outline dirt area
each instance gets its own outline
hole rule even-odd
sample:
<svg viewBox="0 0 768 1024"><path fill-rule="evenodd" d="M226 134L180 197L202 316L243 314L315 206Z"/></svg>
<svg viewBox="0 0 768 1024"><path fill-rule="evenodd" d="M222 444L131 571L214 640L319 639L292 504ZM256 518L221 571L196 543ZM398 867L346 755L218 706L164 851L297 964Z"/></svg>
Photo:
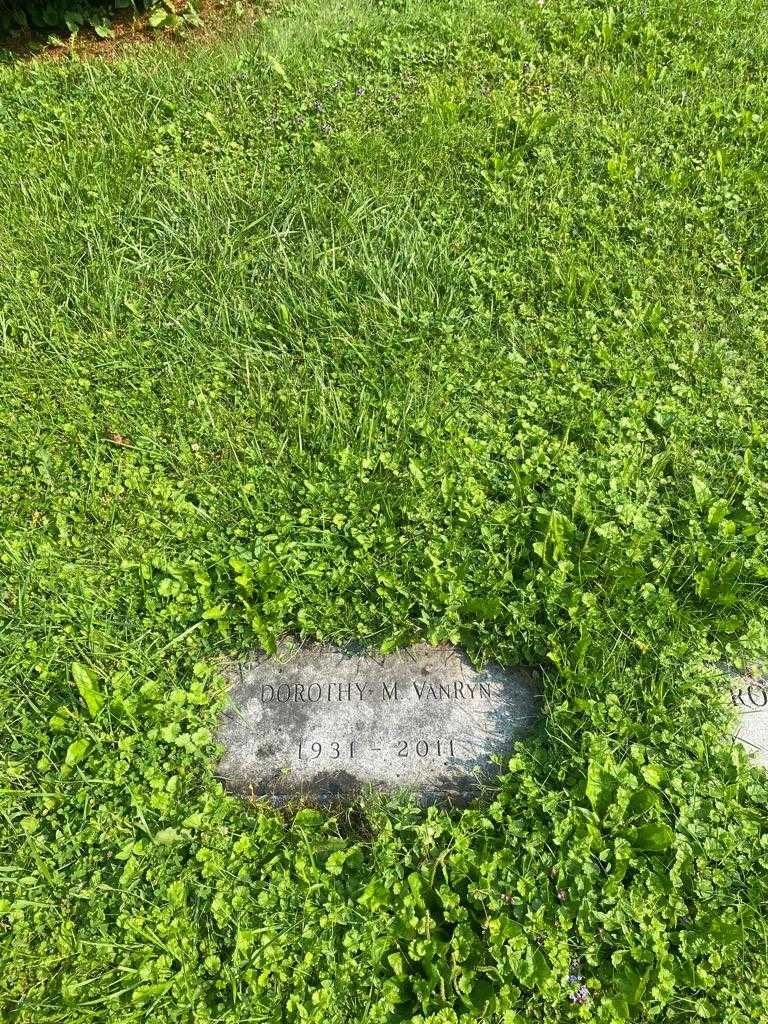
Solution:
<svg viewBox="0 0 768 1024"><path fill-rule="evenodd" d="M39 30L26 28L0 34L0 60L63 60L89 58L117 59L136 46L169 46L183 48L193 43L215 39L235 30L241 30L261 19L269 2L255 3L250 0L196 0L193 8L182 0L174 0L173 6L166 4L167 10L176 12L178 22L174 28L163 27L155 28L150 23L151 12L129 8L115 11L109 23L110 36L102 39L91 26L84 26L72 36L64 29Z"/></svg>

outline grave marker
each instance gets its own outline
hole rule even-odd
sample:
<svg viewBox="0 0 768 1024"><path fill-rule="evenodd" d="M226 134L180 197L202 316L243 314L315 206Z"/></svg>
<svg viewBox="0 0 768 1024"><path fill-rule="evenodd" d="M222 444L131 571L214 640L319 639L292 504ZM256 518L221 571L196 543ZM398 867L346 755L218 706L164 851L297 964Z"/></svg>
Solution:
<svg viewBox="0 0 768 1024"><path fill-rule="evenodd" d="M748 673L741 673L727 665L725 671L729 688L730 701L739 713L739 726L735 737L753 757L756 763L768 768L768 674L758 669Z"/></svg>
<svg viewBox="0 0 768 1024"><path fill-rule="evenodd" d="M424 804L444 800L463 803L500 770L491 758L508 754L512 742L530 730L539 716L534 672L524 669L504 670L495 664L476 671L458 648L419 645L384 656L368 653L354 653L323 645L281 649L276 658L259 655L227 667L232 688L217 738L226 749L217 771L228 789L241 794L265 797L277 805L298 797L321 803L351 799L366 786L392 791L407 786Z"/></svg>

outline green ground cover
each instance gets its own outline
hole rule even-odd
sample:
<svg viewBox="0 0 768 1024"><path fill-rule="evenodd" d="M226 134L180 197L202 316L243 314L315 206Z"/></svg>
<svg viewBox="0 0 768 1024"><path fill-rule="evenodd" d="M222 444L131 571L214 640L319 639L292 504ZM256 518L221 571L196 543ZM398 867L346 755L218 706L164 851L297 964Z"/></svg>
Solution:
<svg viewBox="0 0 768 1024"><path fill-rule="evenodd" d="M628 4L462 0L370 4L290 0L250 37L180 57L152 48L120 63L0 66L0 508L0 962L0 1019L23 1022L396 1022L710 1021L749 1024L768 1017L768 785L728 740L729 717L708 664L768 654L768 324L766 22L758 2ZM460 641L475 659L544 664L547 728L516 751L497 788L474 809L420 811L403 800L370 800L344 814L258 811L224 795L215 781L212 733L223 695L216 657L272 644L284 633L393 648L417 639Z"/></svg>

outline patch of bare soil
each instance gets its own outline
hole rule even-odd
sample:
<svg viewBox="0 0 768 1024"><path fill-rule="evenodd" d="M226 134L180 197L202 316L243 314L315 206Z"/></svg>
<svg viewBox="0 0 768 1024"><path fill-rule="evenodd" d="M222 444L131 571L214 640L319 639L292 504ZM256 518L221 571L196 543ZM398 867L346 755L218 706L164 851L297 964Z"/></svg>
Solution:
<svg viewBox="0 0 768 1024"><path fill-rule="evenodd" d="M180 25L174 29L153 27L150 23L151 11L140 12L130 8L115 11L109 23L110 37L101 38L93 28L84 26L76 34L69 36L66 31L21 29L0 35L0 60L22 60L41 59L54 61L96 58L115 60L137 46L163 46L183 49L194 43L207 42L248 28L265 14L266 3L257 4L251 0L196 0L194 6L195 18L186 21L185 15L193 9L182 1L174 4Z"/></svg>

